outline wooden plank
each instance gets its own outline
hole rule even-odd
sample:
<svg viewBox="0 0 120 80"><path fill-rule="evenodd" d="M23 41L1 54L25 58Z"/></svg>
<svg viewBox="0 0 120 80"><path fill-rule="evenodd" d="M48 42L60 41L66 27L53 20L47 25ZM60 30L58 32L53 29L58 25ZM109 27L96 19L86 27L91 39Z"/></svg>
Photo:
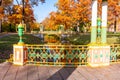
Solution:
<svg viewBox="0 0 120 80"><path fill-rule="evenodd" d="M101 71L96 70L100 67L92 68L94 67L86 67L88 66L85 67L89 74L93 74L94 73L95 78L99 80L103 80L107 78L101 73L99 72Z"/></svg>
<svg viewBox="0 0 120 80"><path fill-rule="evenodd" d="M107 79L112 80L116 80L117 76L118 75L114 72L118 70L112 69L114 68L113 65L109 65L111 66L107 66L106 69L108 71L105 72L105 76L107 76ZM104 70L104 68L101 69Z"/></svg>
<svg viewBox="0 0 120 80"><path fill-rule="evenodd" d="M60 74L61 75L63 80L75 80L73 76L71 76L72 72L70 73L68 72L66 67L64 67L59 70ZM74 70L73 69L73 71L74 71Z"/></svg>
<svg viewBox="0 0 120 80"><path fill-rule="evenodd" d="M112 67L110 68L115 71L117 70L119 73L120 69L120 64L118 63L114 63L116 64L111 64Z"/></svg>
<svg viewBox="0 0 120 80"><path fill-rule="evenodd" d="M27 72L28 66L26 65L22 66L19 66L16 76L16 79L14 80L27 80Z"/></svg>
<svg viewBox="0 0 120 80"><path fill-rule="evenodd" d="M88 72L85 67L86 66L81 66L81 67L76 69L79 73L81 75L87 79L85 80L96 80L96 77L92 74L94 73L88 73Z"/></svg>
<svg viewBox="0 0 120 80"><path fill-rule="evenodd" d="M120 62L119 62L115 64L118 65L116 66L120 67Z"/></svg>
<svg viewBox="0 0 120 80"><path fill-rule="evenodd" d="M0 67L0 80L3 80L5 77L8 71L12 64L5 62L4 64L3 62L1 66L0 64L1 69Z"/></svg>
<svg viewBox="0 0 120 80"><path fill-rule="evenodd" d="M117 69L116 70L114 69L113 65L110 65L110 66L103 66L103 67L99 67L94 69L95 69L97 73L95 73L95 76L98 76L97 78L100 77L100 76L99 77L97 73L99 73L99 75L101 75L101 77L100 80L117 80L117 78L120 78L118 77L118 72ZM118 79L118 80L120 80ZM112 68L113 68L113 69ZM113 69L114 69L114 70ZM116 73L115 73L116 72Z"/></svg>
<svg viewBox="0 0 120 80"><path fill-rule="evenodd" d="M114 64L118 67L116 68L118 73L119 74L120 74L120 63L116 63L118 64ZM120 77L120 76L119 76L119 77Z"/></svg>
<svg viewBox="0 0 120 80"><path fill-rule="evenodd" d="M51 69L49 67L41 66L38 67L39 80L49 80L47 79L51 80L48 78L50 78L50 74L48 69Z"/></svg>
<svg viewBox="0 0 120 80"><path fill-rule="evenodd" d="M39 77L38 72L38 67L34 65L30 65L28 68L27 72L28 78L28 80L39 80L39 78L38 75Z"/></svg>
<svg viewBox="0 0 120 80"><path fill-rule="evenodd" d="M0 63L0 68L2 68L5 66L9 66L13 64L12 63L6 62L2 63ZM0 70L1 70L2 69L0 69Z"/></svg>
<svg viewBox="0 0 120 80"><path fill-rule="evenodd" d="M6 75L5 76L4 80L15 80L18 68L18 66L16 66L12 65L9 69Z"/></svg>
<svg viewBox="0 0 120 80"><path fill-rule="evenodd" d="M120 70L117 64L113 64L109 66L110 70L109 77L113 80L120 80Z"/></svg>
<svg viewBox="0 0 120 80"><path fill-rule="evenodd" d="M3 67L3 63L0 63L0 72Z"/></svg>
<svg viewBox="0 0 120 80"><path fill-rule="evenodd" d="M105 80L103 79L108 80L113 80L112 77L111 75L110 77L111 71L111 70L109 66L107 66L103 67L105 66L97 68L96 67L96 71L100 73L102 75L100 76L104 76L100 78L102 79Z"/></svg>
<svg viewBox="0 0 120 80"><path fill-rule="evenodd" d="M9 63L3 63L1 64L0 65L0 80L120 80L120 75L119 77L120 71L120 64L113 64L109 66L103 67L98 67L94 68L87 66L82 66L77 68L73 68L57 67L51 67L47 66L49 67L42 66L44 67L40 66L31 66L27 65L23 66L15 66Z"/></svg>
<svg viewBox="0 0 120 80"><path fill-rule="evenodd" d="M96 73L96 74L100 74L98 75L100 76L96 75L97 77L102 76L98 79L105 80L111 80L109 79L108 78L109 74L108 76L109 72L110 69L107 69L107 67L97 67L96 69L95 67Z"/></svg>
<svg viewBox="0 0 120 80"><path fill-rule="evenodd" d="M73 67L69 68L67 67L66 70L69 74L68 78L66 79L69 80L75 80L74 75L73 77L73 72L74 72L76 68L71 68ZM69 72L68 70L69 69Z"/></svg>
<svg viewBox="0 0 120 80"><path fill-rule="evenodd" d="M51 76L47 79L50 80L63 80L59 72L61 68L59 67L50 67L49 71L50 75Z"/></svg>
<svg viewBox="0 0 120 80"><path fill-rule="evenodd" d="M86 80L86 78L79 73L76 69L77 68L75 68L74 72L72 68L67 68L67 70L70 74L72 72L71 76L73 76L75 80ZM79 68L80 68L80 67L79 66Z"/></svg>
<svg viewBox="0 0 120 80"><path fill-rule="evenodd" d="M119 73L120 75L120 68L117 66L120 64L113 64L109 66L97 67L96 68L86 67L86 69L88 72L89 73L94 73L94 76L97 78L95 79L104 80L120 80Z"/></svg>

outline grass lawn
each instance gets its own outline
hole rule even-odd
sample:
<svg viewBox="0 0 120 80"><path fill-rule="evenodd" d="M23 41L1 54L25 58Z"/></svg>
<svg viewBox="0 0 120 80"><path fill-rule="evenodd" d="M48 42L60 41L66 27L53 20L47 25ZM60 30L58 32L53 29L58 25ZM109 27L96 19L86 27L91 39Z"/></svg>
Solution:
<svg viewBox="0 0 120 80"><path fill-rule="evenodd" d="M71 42L70 43L77 45L85 45L90 43L90 38L91 40L90 35L91 34L80 34L82 35L78 34L79 35L76 34L71 36L67 39ZM110 44L120 44L120 34L108 34L107 37L107 43Z"/></svg>
<svg viewBox="0 0 120 80"><path fill-rule="evenodd" d="M17 44L17 43L19 40L19 36L16 34L8 36L1 38L0 39L0 63L2 59L2 63L5 59L8 59L11 53L12 55L13 51L13 44ZM34 44L41 44L41 40L37 37L35 37L29 34L25 34L23 38L23 41L27 44L31 44L29 43Z"/></svg>
<svg viewBox="0 0 120 80"><path fill-rule="evenodd" d="M69 40L71 44L80 45L85 45L90 43L90 34L73 34L75 35L70 35L72 36L68 37L68 41Z"/></svg>

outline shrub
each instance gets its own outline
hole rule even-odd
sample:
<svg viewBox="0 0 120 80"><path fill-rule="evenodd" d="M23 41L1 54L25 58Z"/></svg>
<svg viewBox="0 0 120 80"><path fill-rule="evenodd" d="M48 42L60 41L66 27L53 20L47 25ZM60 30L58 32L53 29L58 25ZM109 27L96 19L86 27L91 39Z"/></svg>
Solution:
<svg viewBox="0 0 120 80"><path fill-rule="evenodd" d="M7 22L3 22L2 25L2 32L15 32L16 30L16 29L15 25Z"/></svg>

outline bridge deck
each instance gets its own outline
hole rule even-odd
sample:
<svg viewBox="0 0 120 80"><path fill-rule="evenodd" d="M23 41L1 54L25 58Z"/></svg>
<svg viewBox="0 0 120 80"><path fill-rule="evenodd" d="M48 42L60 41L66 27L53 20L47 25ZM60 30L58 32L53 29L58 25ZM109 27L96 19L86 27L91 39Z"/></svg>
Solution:
<svg viewBox="0 0 120 80"><path fill-rule="evenodd" d="M110 66L102 67L93 68L88 66L82 66L75 68L62 67L48 66L42 66L30 65L20 66L16 66L12 64L8 63L5 62L5 63L0 64L0 80L120 80L120 63L111 64Z"/></svg>

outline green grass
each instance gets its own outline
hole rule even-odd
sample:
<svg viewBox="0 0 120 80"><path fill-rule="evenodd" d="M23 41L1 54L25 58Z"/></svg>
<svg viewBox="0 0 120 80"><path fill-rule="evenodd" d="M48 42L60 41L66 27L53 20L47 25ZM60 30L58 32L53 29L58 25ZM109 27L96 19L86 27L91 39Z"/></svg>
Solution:
<svg viewBox="0 0 120 80"><path fill-rule="evenodd" d="M82 35L78 34L74 34L76 35L72 35L66 39L70 41L70 43L77 45L85 45L90 43L90 38L91 40L90 35L91 34L80 34ZM120 34L116 33L118 34L108 34L107 37L107 43L110 44L120 44Z"/></svg>
<svg viewBox="0 0 120 80"><path fill-rule="evenodd" d="M110 44L120 44L120 34L108 34L107 37L107 43Z"/></svg>
<svg viewBox="0 0 120 80"><path fill-rule="evenodd" d="M13 44L17 44L19 40L19 36L16 34L15 35L6 36L6 37L0 38L0 63L2 61L1 59L8 59L11 53L12 54L13 53ZM35 37L29 34L26 34L24 35L23 40L26 44L42 44L41 41L38 37ZM4 61L4 60L3 60Z"/></svg>
<svg viewBox="0 0 120 80"><path fill-rule="evenodd" d="M74 35L70 35L72 36L68 37L68 41L69 40L71 44L80 45L85 45L90 43L90 34L86 34L82 35L84 34L79 35L78 33L78 35L76 34Z"/></svg>

